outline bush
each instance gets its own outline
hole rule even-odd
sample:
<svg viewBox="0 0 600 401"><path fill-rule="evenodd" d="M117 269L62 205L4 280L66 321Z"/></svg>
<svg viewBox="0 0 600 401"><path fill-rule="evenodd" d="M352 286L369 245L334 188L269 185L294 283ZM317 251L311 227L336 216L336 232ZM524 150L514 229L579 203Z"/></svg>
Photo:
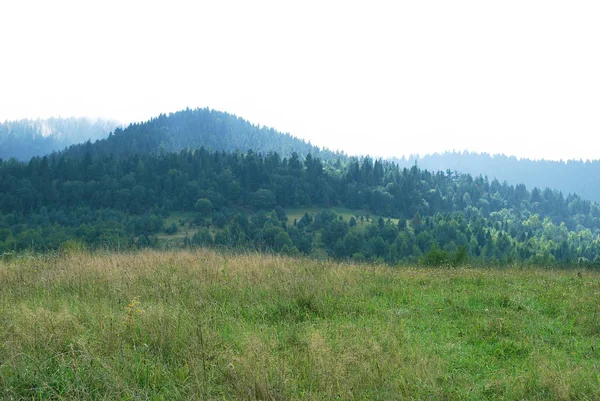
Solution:
<svg viewBox="0 0 600 401"><path fill-rule="evenodd" d="M75 240L67 240L61 244L59 248L59 252L64 255L70 255L83 252L87 250L87 246L82 242Z"/></svg>
<svg viewBox="0 0 600 401"><path fill-rule="evenodd" d="M448 252L439 248L435 242L431 247L429 251L425 254L421 260L421 264L429 267L450 266L450 256Z"/></svg>
<svg viewBox="0 0 600 401"><path fill-rule="evenodd" d="M200 213L202 217L210 217L212 213L213 207L213 205L211 201L205 198L202 198L198 199L194 206L194 209Z"/></svg>
<svg viewBox="0 0 600 401"><path fill-rule="evenodd" d="M452 266L457 266L464 265L468 263L469 255L468 257L467 247L463 245L462 245L457 248L457 250L452 254L452 258L451 262Z"/></svg>
<svg viewBox="0 0 600 401"><path fill-rule="evenodd" d="M227 224L227 218L220 212L218 212L212 216L212 224L221 229L225 227Z"/></svg>
<svg viewBox="0 0 600 401"><path fill-rule="evenodd" d="M171 235L177 233L178 229L177 225L174 223L172 223L169 227L165 229L165 233Z"/></svg>
<svg viewBox="0 0 600 401"><path fill-rule="evenodd" d="M266 189L261 189L249 195L249 201L250 205L258 209L272 209L276 204L276 199L274 194L270 190Z"/></svg>
<svg viewBox="0 0 600 401"><path fill-rule="evenodd" d="M450 252L440 249L435 242L428 252L423 257L421 260L421 264L429 267L438 267L442 266L455 267L466 264L468 261L468 257L467 248L464 246L459 246L456 251Z"/></svg>
<svg viewBox="0 0 600 401"><path fill-rule="evenodd" d="M213 239L210 233L206 228L202 228L196 232L192 238L191 243L192 245L201 246L208 245L212 245L213 241Z"/></svg>

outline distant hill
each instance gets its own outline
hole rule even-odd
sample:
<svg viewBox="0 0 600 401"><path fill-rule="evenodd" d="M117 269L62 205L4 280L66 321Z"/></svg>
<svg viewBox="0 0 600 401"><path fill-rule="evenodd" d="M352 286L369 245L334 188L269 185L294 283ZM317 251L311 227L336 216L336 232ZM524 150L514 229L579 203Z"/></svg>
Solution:
<svg viewBox="0 0 600 401"><path fill-rule="evenodd" d="M26 161L35 156L40 156L63 149L73 144L105 138L117 127L118 123L108 120L81 118L51 118L33 120L25 119L0 123L0 158L6 160L12 158L19 160Z"/></svg>
<svg viewBox="0 0 600 401"><path fill-rule="evenodd" d="M259 154L277 153L283 157L289 157L295 151L301 159L310 153L324 161L347 160L345 155L316 147L309 142L264 126L256 125L232 114L204 108L184 110L169 114L162 114L145 122L132 124L124 129L110 121L79 118L36 120L22 120L0 124L0 158L7 160L12 157L27 161L32 157L65 149L62 153L68 156L82 157L88 153L93 157L116 156L127 156L136 154L176 152L204 147L208 150L245 153L250 149ZM412 167L416 163L420 168L432 171L456 171L476 176L484 176L514 185L523 183L529 188L550 188L559 190L565 195L575 193L583 198L600 202L600 161L587 162L570 160L566 162L542 160L538 161L485 153L461 152L448 152L390 160L402 167Z"/></svg>
<svg viewBox="0 0 600 401"><path fill-rule="evenodd" d="M180 235L183 246L221 246L355 260L385 262L390 264L422 262L427 265L457 265L469 259L483 263L511 264L517 262L550 266L579 264L600 266L600 206L594 202L536 186L552 186L561 180L539 183L529 189L523 184L512 185L479 175L501 176L502 169L485 171L485 163L475 170L475 177L463 171L478 167L474 161L456 165L430 164L429 170L461 169L462 174L425 170L416 166L402 168L395 162L342 156L269 128L259 127L233 115L207 109L195 109L165 115L115 131L105 139L72 146L63 151L21 162L13 160L0 161L0 253L30 250L59 249L66 241L75 240L99 249L159 246L158 236ZM287 219L286 209L305 209L300 221ZM353 211L347 221L328 209L340 207ZM534 173L522 173L513 180L522 181ZM482 156L467 154L456 157L477 160ZM313 207L322 210L311 217L307 211Z"/></svg>
<svg viewBox="0 0 600 401"><path fill-rule="evenodd" d="M565 162L559 161L520 159L503 155L491 155L486 153L460 152L447 152L442 154L437 153L420 157L416 156L393 160L404 167L410 167L416 163L419 167L433 171L456 171L477 176L481 175L497 179L501 182L506 181L511 185L524 184L529 188L537 187L557 189L565 194L575 193L583 198L600 202L600 161L580 161L570 160Z"/></svg>
<svg viewBox="0 0 600 401"><path fill-rule="evenodd" d="M295 152L300 156L316 155L326 160L342 155L312 145L287 133L281 133L273 129L253 124L232 114L204 108L205 109L189 109L169 114L162 114L146 122L133 124L124 129L118 129L107 138L96 142L91 146L87 144L73 146L64 153L70 156L83 156L86 152L99 157L111 155L126 156L137 154L169 152L178 152L185 149L190 150L203 147L214 151L245 152L251 149L255 152L265 154L273 152L286 157Z"/></svg>
<svg viewBox="0 0 600 401"><path fill-rule="evenodd" d="M232 114L205 108L201 109L188 109L168 114L162 114L145 122L133 124L123 129L118 128L109 136L94 143L85 143L72 146L63 153L69 156L82 157L88 153L93 157L118 156L152 153L156 154L203 148L214 151L237 152L244 153L251 149L258 154L278 153L281 157L289 157L295 151L301 159L310 153L326 162L340 159L347 161L346 155L319 148L310 143L286 133L282 133L270 128L253 124ZM456 171L476 176L488 176L490 180L495 178L513 185L524 184L529 188L548 188L560 190L565 196L573 192L585 199L600 201L600 162L529 160L501 155L480 154L469 152L445 152L447 153L390 160L402 167L411 167L416 163L420 168L432 171Z"/></svg>

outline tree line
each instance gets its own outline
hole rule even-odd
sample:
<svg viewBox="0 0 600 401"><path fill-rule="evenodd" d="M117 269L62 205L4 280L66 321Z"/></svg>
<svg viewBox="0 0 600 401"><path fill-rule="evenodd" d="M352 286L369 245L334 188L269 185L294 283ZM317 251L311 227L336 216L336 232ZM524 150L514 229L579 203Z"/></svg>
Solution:
<svg viewBox="0 0 600 401"><path fill-rule="evenodd" d="M428 155L422 157L416 156L395 160L400 166L409 167L417 163L419 167L431 170L449 170L476 175L486 175L490 177L495 177L501 181L505 180L514 185L521 183L531 188L535 186L543 188L547 187L556 188L565 194L576 193L583 198L600 202L600 161L569 160L565 161L519 159L513 156L499 155L491 155L486 153L462 152L447 152Z"/></svg>
<svg viewBox="0 0 600 401"><path fill-rule="evenodd" d="M28 249L54 249L71 238L96 247L156 246L157 235L178 229L164 224L164 220L173 213L192 212L199 217L190 221L194 234L185 239L187 245L218 245L327 256L339 259L378 260L392 264L422 260L450 261L466 257L474 261L556 263L593 262L599 250L600 209L596 203L553 190L528 189L521 184L515 186L482 177L452 172L432 172L413 166L408 169L390 161L341 157L324 160L309 153L303 157L293 151L287 158L276 153L212 151L205 149L113 155L94 150L94 144L87 144L82 155L65 152L31 159L28 163L11 160L0 162L0 249L5 251ZM329 209L294 222L286 221L285 208L331 208L340 206L357 211L351 219L342 219Z"/></svg>

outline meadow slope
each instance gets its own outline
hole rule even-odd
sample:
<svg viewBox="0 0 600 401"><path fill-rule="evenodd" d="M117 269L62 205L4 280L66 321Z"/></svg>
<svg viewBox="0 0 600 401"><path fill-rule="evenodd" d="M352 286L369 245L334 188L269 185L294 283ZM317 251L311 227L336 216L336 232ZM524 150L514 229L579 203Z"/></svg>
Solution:
<svg viewBox="0 0 600 401"><path fill-rule="evenodd" d="M0 399L329 399L529 399L594 399L600 391L600 271L521 269L428 269L336 264L300 259L249 254L232 255L206 250L169 252L146 251L128 254L104 254L72 253L60 256L26 256L0 261Z"/></svg>

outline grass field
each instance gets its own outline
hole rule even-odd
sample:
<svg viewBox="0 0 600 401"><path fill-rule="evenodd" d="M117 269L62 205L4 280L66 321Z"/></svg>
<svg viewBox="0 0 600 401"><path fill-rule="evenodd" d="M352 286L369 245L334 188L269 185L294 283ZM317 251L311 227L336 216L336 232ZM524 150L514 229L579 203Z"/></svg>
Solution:
<svg viewBox="0 0 600 401"><path fill-rule="evenodd" d="M528 399L597 399L600 389L600 272L509 269L434 269L347 265L260 255L224 255L212 251L146 252L142 253L94 255L79 253L61 256L20 257L0 262L0 399L270 399L353 399L357 400L430 399Z"/></svg>
<svg viewBox="0 0 600 401"><path fill-rule="evenodd" d="M173 213L163 220L165 229L174 223L178 228L178 232L174 234L157 233L157 238L161 244L164 244L164 247L168 248L171 243L177 245L183 244L185 237L192 238L199 228L195 227L189 227L187 223L193 219L198 214L193 212L180 212L176 213ZM182 224L181 221L186 222L186 224Z"/></svg>
<svg viewBox="0 0 600 401"><path fill-rule="evenodd" d="M295 219L298 221L307 213L312 216L326 209L333 211L340 216L342 216L345 221L349 221L351 217L362 216L364 217L369 216L369 220L374 221L378 220L380 216L372 214L366 211L357 210L340 207L327 208L321 207L315 207L311 208L291 208L285 209L288 219L288 223L291 224ZM358 219L356 224L365 226L368 222ZM390 218L390 219L394 224L398 224L398 219ZM388 216L383 218L387 220Z"/></svg>

